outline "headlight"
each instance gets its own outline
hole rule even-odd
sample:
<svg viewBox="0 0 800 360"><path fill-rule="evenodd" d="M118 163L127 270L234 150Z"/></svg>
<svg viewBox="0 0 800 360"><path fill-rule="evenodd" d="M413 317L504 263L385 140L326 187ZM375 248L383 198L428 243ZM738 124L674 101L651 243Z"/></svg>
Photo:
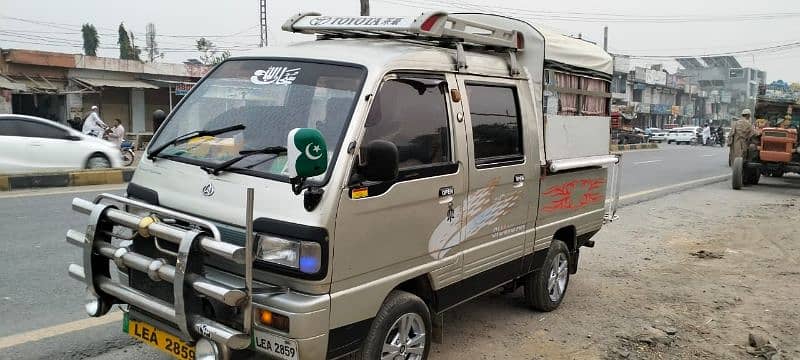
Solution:
<svg viewBox="0 0 800 360"><path fill-rule="evenodd" d="M307 274L314 274L320 272L322 261L322 252L320 244L313 242L290 240L268 235L257 235L258 247L256 258L271 263L291 268Z"/></svg>

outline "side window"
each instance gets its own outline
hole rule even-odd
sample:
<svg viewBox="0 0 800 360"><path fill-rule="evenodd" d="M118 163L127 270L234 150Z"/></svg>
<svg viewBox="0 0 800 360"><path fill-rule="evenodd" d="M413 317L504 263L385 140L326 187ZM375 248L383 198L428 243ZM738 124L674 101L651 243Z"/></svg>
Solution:
<svg viewBox="0 0 800 360"><path fill-rule="evenodd" d="M67 136L67 132L61 129L52 126L31 121L20 121L17 128L18 136L26 137L56 139L63 139Z"/></svg>
<svg viewBox="0 0 800 360"><path fill-rule="evenodd" d="M523 159L523 144L521 118L518 98L515 87L511 86L497 85L473 84L467 83L466 88L468 97L473 136L475 161L477 165L488 165Z"/></svg>
<svg viewBox="0 0 800 360"><path fill-rule="evenodd" d="M451 152L446 90L446 79L442 76L423 76L401 75L394 79L387 80L383 83L377 95L367 118L365 134L362 144L365 145L374 140L385 140L394 143L399 151L401 181L405 170L450 164L452 159Z"/></svg>
<svg viewBox="0 0 800 360"><path fill-rule="evenodd" d="M19 121L10 119L0 119L0 136L19 136L17 130Z"/></svg>

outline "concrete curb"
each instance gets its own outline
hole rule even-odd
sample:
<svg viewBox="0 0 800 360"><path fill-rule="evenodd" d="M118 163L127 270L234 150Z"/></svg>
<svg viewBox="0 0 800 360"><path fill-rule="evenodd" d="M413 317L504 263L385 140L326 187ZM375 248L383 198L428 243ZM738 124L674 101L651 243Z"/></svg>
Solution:
<svg viewBox="0 0 800 360"><path fill-rule="evenodd" d="M610 145L610 151L613 152L629 151L649 149L657 149L659 148L658 144L654 143L649 143L645 144L639 144L617 145Z"/></svg>
<svg viewBox="0 0 800 360"><path fill-rule="evenodd" d="M94 185L121 184L130 181L133 175L134 168L123 168L121 169L66 171L62 172L29 174L0 176L0 191L6 191L36 188L61 187Z"/></svg>

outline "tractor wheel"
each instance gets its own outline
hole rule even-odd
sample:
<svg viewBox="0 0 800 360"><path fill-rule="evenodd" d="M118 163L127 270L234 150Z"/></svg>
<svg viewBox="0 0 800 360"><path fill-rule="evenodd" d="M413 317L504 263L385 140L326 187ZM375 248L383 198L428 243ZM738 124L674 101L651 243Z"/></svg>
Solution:
<svg viewBox="0 0 800 360"><path fill-rule="evenodd" d="M741 190L744 184L743 164L743 160L741 157L737 157L734 161L732 165L732 188L735 190Z"/></svg>
<svg viewBox="0 0 800 360"><path fill-rule="evenodd" d="M761 172L756 169L746 169L745 171L746 183L748 185L758 185L761 176Z"/></svg>

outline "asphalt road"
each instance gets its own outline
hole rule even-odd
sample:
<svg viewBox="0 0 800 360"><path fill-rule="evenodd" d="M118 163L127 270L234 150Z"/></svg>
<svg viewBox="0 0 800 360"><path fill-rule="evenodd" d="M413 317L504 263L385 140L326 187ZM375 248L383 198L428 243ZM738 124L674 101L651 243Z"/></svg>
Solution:
<svg viewBox="0 0 800 360"><path fill-rule="evenodd" d="M155 350L145 349L122 333L120 321L101 317L99 322L87 319L83 309L84 288L65 274L68 264L80 261L80 250L64 242L64 235L69 228L84 229L86 217L70 210L70 201L77 196L91 200L100 190L77 193L63 193L74 189L41 191L0 195L0 225L3 249L0 256L0 308L0 358L5 359L159 359L164 357ZM662 149L624 153L623 158L623 173L622 194L630 197L659 188L672 189L676 185L729 173L726 149L686 146L664 145ZM106 191L122 194L122 188L118 186Z"/></svg>

